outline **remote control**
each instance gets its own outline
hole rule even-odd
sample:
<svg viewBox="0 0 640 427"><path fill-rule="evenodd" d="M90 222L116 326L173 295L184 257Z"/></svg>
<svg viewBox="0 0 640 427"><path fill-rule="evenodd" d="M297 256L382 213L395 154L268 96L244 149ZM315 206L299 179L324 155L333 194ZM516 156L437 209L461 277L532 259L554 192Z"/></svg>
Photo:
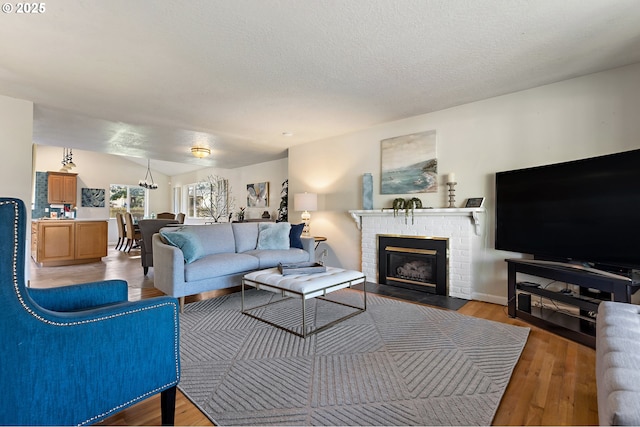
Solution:
<svg viewBox="0 0 640 427"><path fill-rule="evenodd" d="M524 281L523 282L519 282L518 285L526 287L540 287L540 284L534 282Z"/></svg>

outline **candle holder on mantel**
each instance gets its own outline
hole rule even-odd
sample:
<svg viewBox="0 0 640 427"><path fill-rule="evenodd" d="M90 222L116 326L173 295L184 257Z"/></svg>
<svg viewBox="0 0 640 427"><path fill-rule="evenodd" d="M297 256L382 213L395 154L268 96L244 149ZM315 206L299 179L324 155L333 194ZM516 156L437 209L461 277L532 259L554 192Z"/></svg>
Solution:
<svg viewBox="0 0 640 427"><path fill-rule="evenodd" d="M449 204L448 208L455 208L455 186L458 182L447 182L446 185L450 188L448 189L449 195Z"/></svg>

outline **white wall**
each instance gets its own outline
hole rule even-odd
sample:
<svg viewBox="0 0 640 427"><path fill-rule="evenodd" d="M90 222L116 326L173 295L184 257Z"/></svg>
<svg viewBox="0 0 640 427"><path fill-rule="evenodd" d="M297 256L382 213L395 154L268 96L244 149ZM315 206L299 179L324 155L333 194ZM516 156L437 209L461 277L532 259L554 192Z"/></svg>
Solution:
<svg viewBox="0 0 640 427"><path fill-rule="evenodd" d="M32 168L32 142L33 120L33 103L28 101L8 97L0 96L0 145L3 155L3 163L0 169L0 197L15 197L23 200L26 204L28 219L30 216L32 187L33 183Z"/></svg>
<svg viewBox="0 0 640 427"><path fill-rule="evenodd" d="M20 199L26 204L26 217L27 221L25 237L25 259L29 260L30 248L31 195L33 183L32 166L32 155L33 111L33 102L7 97L0 95L0 145L3 155L3 163L0 169L0 197L11 197ZM28 263L25 268L25 278L29 277Z"/></svg>
<svg viewBox="0 0 640 427"><path fill-rule="evenodd" d="M450 172L456 172L456 205L461 207L468 197L486 197L485 248L478 263L480 275L474 285L474 298L497 303L506 303L506 266L503 259L517 255L493 250L494 226L494 186L495 172L587 157L640 148L640 64L608 71L389 123L341 136L289 148L289 179L290 193L313 191L319 194L319 211L312 213L311 233L328 237L327 245L330 249L328 261L330 265L360 270L360 233L347 211L362 208L361 179L363 173L370 172L374 177L374 208L390 207L393 199L410 195L380 195L380 140L433 129L437 131L438 172L441 180ZM448 205L445 185L440 184L438 192L418 194L424 206L443 207ZM294 220L301 212L290 212L290 220Z"/></svg>
<svg viewBox="0 0 640 427"><path fill-rule="evenodd" d="M81 207L81 188L104 188L108 199L110 184L137 185L139 180L145 177L147 168L120 156L73 149L73 161L78 166L70 172L77 173L77 198L78 202L77 213L77 218L109 219L109 205L107 200L104 208ZM152 169L154 181L160 188L148 191L148 198L149 214L171 210L171 187L169 177ZM63 152L63 148L39 145L34 145L34 170L39 172L56 171L60 169ZM109 224L109 242L114 244L117 240L118 236L115 220L111 220Z"/></svg>
<svg viewBox="0 0 640 427"><path fill-rule="evenodd" d="M246 208L245 219L252 219L261 218L262 214L265 210L269 212L272 218L277 218L277 212L280 205L282 184L288 177L288 158L267 162L236 169L238 175L233 183L233 188L237 195L236 211L241 207L247 207L247 184L252 184L262 182L269 182L269 203L267 208Z"/></svg>
<svg viewBox="0 0 640 427"><path fill-rule="evenodd" d="M203 180L210 175L217 175L227 179L231 188L231 195L235 200L233 210L234 218L240 207L247 207L247 184L269 182L269 208L246 208L245 219L260 218L264 210L268 210L271 215L276 215L280 202L280 193L282 182L288 178L288 162L286 158L272 161L234 169L208 168L189 173L171 177L171 186L181 188L184 212L186 208L186 190L184 186ZM198 221L188 220L187 223L194 223Z"/></svg>

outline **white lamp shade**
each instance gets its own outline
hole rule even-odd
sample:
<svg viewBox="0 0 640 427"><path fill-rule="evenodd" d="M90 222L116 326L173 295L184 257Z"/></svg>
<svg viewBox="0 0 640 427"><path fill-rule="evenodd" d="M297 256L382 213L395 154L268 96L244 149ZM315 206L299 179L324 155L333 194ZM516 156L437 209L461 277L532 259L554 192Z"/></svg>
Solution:
<svg viewBox="0 0 640 427"><path fill-rule="evenodd" d="M296 211L317 211L317 194L313 193L308 193L298 193L294 195L294 206Z"/></svg>

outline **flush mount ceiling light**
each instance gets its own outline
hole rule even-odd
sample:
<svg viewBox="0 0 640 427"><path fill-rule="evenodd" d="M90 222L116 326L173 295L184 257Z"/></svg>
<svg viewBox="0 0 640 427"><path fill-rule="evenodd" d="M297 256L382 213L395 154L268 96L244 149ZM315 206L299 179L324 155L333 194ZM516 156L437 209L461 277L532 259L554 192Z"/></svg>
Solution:
<svg viewBox="0 0 640 427"><path fill-rule="evenodd" d="M203 158L208 156L211 154L211 150L209 147L197 146L193 146L192 148L191 146L191 151L192 155L198 158Z"/></svg>

